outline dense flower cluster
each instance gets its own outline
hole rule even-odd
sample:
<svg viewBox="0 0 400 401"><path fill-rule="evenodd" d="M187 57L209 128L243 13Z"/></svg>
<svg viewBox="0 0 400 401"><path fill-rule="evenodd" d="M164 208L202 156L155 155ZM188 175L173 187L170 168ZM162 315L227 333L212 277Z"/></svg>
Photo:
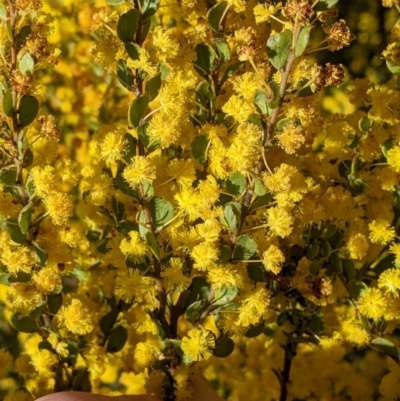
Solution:
<svg viewBox="0 0 400 401"><path fill-rule="evenodd" d="M0 65L1 69L0 158L0 398L9 401L30 401L45 394L66 390L89 391L111 395L148 393L169 400L186 401L192 398L194 367L200 367L222 396L230 400L396 400L400 393L400 175L400 21L391 27L391 40L382 54L393 77L383 85L363 79L347 80L345 66L331 62L318 64L315 54L342 50L357 40L344 19L337 18L336 0L295 0L262 2L238 0L204 1L128 0L0 0ZM342 85L335 102L323 92ZM383 5L400 11L399 1L384 0Z"/></svg>

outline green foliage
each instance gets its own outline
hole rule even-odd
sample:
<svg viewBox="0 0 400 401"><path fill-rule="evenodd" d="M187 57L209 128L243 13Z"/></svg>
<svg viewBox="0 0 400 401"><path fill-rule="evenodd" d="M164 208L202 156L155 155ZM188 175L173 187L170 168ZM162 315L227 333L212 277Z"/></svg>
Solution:
<svg viewBox="0 0 400 401"><path fill-rule="evenodd" d="M34 121L38 114L39 108L39 102L34 96L30 95L24 95L21 99L18 106L19 118L21 126L25 127L29 125Z"/></svg>
<svg viewBox="0 0 400 401"><path fill-rule="evenodd" d="M284 30L284 31L274 35L269 38L267 42L267 53L271 63L277 70L283 68L289 55L292 43L293 33L289 30Z"/></svg>

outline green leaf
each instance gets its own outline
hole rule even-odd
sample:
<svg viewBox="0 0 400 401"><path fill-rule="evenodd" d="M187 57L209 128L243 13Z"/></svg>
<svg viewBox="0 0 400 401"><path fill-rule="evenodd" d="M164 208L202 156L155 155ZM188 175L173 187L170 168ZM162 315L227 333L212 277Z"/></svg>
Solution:
<svg viewBox="0 0 400 401"><path fill-rule="evenodd" d="M129 89L132 89L134 84L134 77L131 71L127 66L127 64L125 60L120 59L119 61L118 59L117 70L117 76L119 80L123 86Z"/></svg>
<svg viewBox="0 0 400 401"><path fill-rule="evenodd" d="M219 358L223 358L227 357L233 352L234 348L234 343L232 339L230 338L225 334L217 343L213 355Z"/></svg>
<svg viewBox="0 0 400 401"><path fill-rule="evenodd" d="M327 10L331 8L337 4L339 0L319 0L315 7L314 8L315 11L323 11Z"/></svg>
<svg viewBox="0 0 400 401"><path fill-rule="evenodd" d="M252 281L257 282L265 282L266 280L266 274L264 266L260 263L251 263L246 266L246 269L248 276Z"/></svg>
<svg viewBox="0 0 400 401"><path fill-rule="evenodd" d="M11 319L11 323L14 328L19 331L25 333L34 333L39 331L40 330L35 320L27 316L22 316L22 317L18 314L14 314Z"/></svg>
<svg viewBox="0 0 400 401"><path fill-rule="evenodd" d="M137 30L140 17L139 11L135 9L130 9L129 11L121 15L118 21L117 28L117 34L120 40L125 43L133 42Z"/></svg>
<svg viewBox="0 0 400 401"><path fill-rule="evenodd" d="M269 60L274 67L278 70L283 68L289 55L292 42L293 35L291 31L286 29L284 31L269 37L267 44L267 52Z"/></svg>
<svg viewBox="0 0 400 401"><path fill-rule="evenodd" d="M143 116L148 106L150 99L149 95L145 93L145 94L141 95L135 99L132 103L129 108L128 115L129 124L134 127L136 128L138 127Z"/></svg>
<svg viewBox="0 0 400 401"><path fill-rule="evenodd" d="M138 127L137 129L138 137L140 141L147 150L149 154L150 153L154 151L159 147L160 143L159 141L152 141L150 137L147 133L147 128L149 124L150 123L146 122Z"/></svg>
<svg viewBox="0 0 400 401"><path fill-rule="evenodd" d="M145 93L149 95L150 101L154 100L158 95L161 87L162 80L161 78L161 74L157 74L157 75L147 81L146 84L145 89Z"/></svg>
<svg viewBox="0 0 400 401"><path fill-rule="evenodd" d="M218 55L223 64L224 63L229 62L231 57L230 52L229 44L225 41L221 39L214 39L213 42L216 47ZM220 6L221 3L216 4Z"/></svg>
<svg viewBox="0 0 400 401"><path fill-rule="evenodd" d="M6 186L14 186L16 182L17 178L17 171L16 167L12 166L10 167L5 167L1 169L0 170L0 184Z"/></svg>
<svg viewBox="0 0 400 401"><path fill-rule="evenodd" d="M118 174L115 179L115 181L119 189L126 195L136 199L139 200L139 195L137 191L131 188L127 182L124 179L122 175L123 174Z"/></svg>
<svg viewBox="0 0 400 401"><path fill-rule="evenodd" d="M126 235L131 231L138 231L138 224L130 221L128 220L122 220L124 221L120 221L116 227L116 230L121 234Z"/></svg>
<svg viewBox="0 0 400 401"><path fill-rule="evenodd" d="M183 309L185 310L194 302L200 299L208 299L210 295L210 286L205 277L199 276L193 278L191 284L188 289L188 295L185 301L185 305Z"/></svg>
<svg viewBox="0 0 400 401"><path fill-rule="evenodd" d="M246 188L247 182L246 178L241 174L239 173L232 173L226 183L228 191L232 194L236 196L241 196L244 192Z"/></svg>
<svg viewBox="0 0 400 401"><path fill-rule="evenodd" d="M206 162L207 158L207 151L209 143L209 139L207 135L199 135L191 144L191 153L194 159L198 161L199 163L203 164Z"/></svg>
<svg viewBox="0 0 400 401"><path fill-rule="evenodd" d="M72 390L75 391L85 392L89 393L92 391L92 387L90 379L90 374L87 368L80 368L73 371L73 375ZM113 1L111 0L106 0L109 1ZM71 353L68 355L71 356Z"/></svg>
<svg viewBox="0 0 400 401"><path fill-rule="evenodd" d="M322 238L326 240L329 240L332 236L336 234L337 230L336 226L332 224L328 224L328 225L324 227L322 234Z"/></svg>
<svg viewBox="0 0 400 401"><path fill-rule="evenodd" d="M214 32L218 33L222 31L223 29L223 20L227 13L226 14L226 9L228 5L227 1L222 1L213 6L207 13L207 20L209 25Z"/></svg>
<svg viewBox="0 0 400 401"><path fill-rule="evenodd" d="M309 325L313 332L317 334L322 333L325 329L325 324L323 319L323 315L321 312L317 312L312 315L310 320Z"/></svg>
<svg viewBox="0 0 400 401"><path fill-rule="evenodd" d="M308 44L312 27L311 25L306 25L308 26L303 27L298 37L295 49L295 56L297 57L301 56L304 52Z"/></svg>
<svg viewBox="0 0 400 401"><path fill-rule="evenodd" d="M318 260L314 260L310 263L309 267L309 271L311 275L316 276L319 272L322 266L323 262L324 261Z"/></svg>
<svg viewBox="0 0 400 401"><path fill-rule="evenodd" d="M369 133L375 121L368 119L368 117L364 117L359 120L358 126L360 130L361 131L365 133Z"/></svg>
<svg viewBox="0 0 400 401"><path fill-rule="evenodd" d="M400 361L400 354L398 348L390 341L384 338L376 338L371 341L371 344L391 357L397 362L399 363Z"/></svg>
<svg viewBox="0 0 400 401"><path fill-rule="evenodd" d="M24 95L21 99L19 105L19 119L22 127L25 127L31 124L35 119L39 111L39 101L34 96L30 95Z"/></svg>
<svg viewBox="0 0 400 401"><path fill-rule="evenodd" d="M3 19L1 20L6 21L7 19L7 10L5 6L3 5L5 4L0 3L0 19Z"/></svg>
<svg viewBox="0 0 400 401"><path fill-rule="evenodd" d="M166 80L170 72L170 70L166 64L162 62L160 62L160 69L161 77L162 81Z"/></svg>
<svg viewBox="0 0 400 401"><path fill-rule="evenodd" d="M224 210L223 218L222 222L233 231L236 231L239 225L241 220L241 216L242 206L240 203L236 202L230 202L225 205Z"/></svg>
<svg viewBox="0 0 400 401"><path fill-rule="evenodd" d="M117 319L120 312L117 308L114 308L100 319L100 323L99 323L101 331L105 334L109 332L111 330L115 323Z"/></svg>
<svg viewBox="0 0 400 401"><path fill-rule="evenodd" d="M49 311L51 314L55 314L58 312L62 305L63 300L62 295L61 293L57 294L52 294L48 295L47 300L48 307Z"/></svg>
<svg viewBox="0 0 400 401"><path fill-rule="evenodd" d="M101 232L93 230L89 230L85 233L85 237L91 242L95 242L99 240L101 235Z"/></svg>
<svg viewBox="0 0 400 401"><path fill-rule="evenodd" d="M114 353L120 351L124 346L128 338L128 333L126 328L122 326L117 326L110 332L109 339L107 343L107 352Z"/></svg>
<svg viewBox="0 0 400 401"><path fill-rule="evenodd" d="M308 259L312 259L316 257L319 253L319 243L317 240L313 240L313 242L308 246L306 255Z"/></svg>
<svg viewBox="0 0 400 401"><path fill-rule="evenodd" d="M48 254L47 253L37 242L33 242L33 245L37 254L39 261L39 262L41 266L45 266L47 262L48 258Z"/></svg>
<svg viewBox="0 0 400 401"><path fill-rule="evenodd" d="M18 222L20 229L23 234L27 234L31 221L33 209L32 210L33 204L34 203L29 203L23 208L19 214L18 218Z"/></svg>
<svg viewBox="0 0 400 401"><path fill-rule="evenodd" d="M212 302L213 305L221 306L226 304L234 300L236 297L238 293L238 289L235 285L230 287L223 287L216 289L214 294L214 298Z"/></svg>
<svg viewBox="0 0 400 401"><path fill-rule="evenodd" d="M223 264L227 263L231 258L232 254L232 249L227 245L223 244L222 246L221 244L220 251L218 261L218 263Z"/></svg>
<svg viewBox="0 0 400 401"><path fill-rule="evenodd" d="M33 162L34 157L33 154L32 150L30 148L26 148L28 149L25 149L23 157L23 167L26 168L30 167Z"/></svg>
<svg viewBox="0 0 400 401"><path fill-rule="evenodd" d="M272 194L268 193L264 194L266 195L259 196L255 199L250 208L250 211L252 211L262 207L268 205L272 198Z"/></svg>
<svg viewBox="0 0 400 401"><path fill-rule="evenodd" d="M42 341L38 344L38 348L39 350L43 350L45 349L53 353L54 351L53 347L51 345L48 341Z"/></svg>
<svg viewBox="0 0 400 401"><path fill-rule="evenodd" d="M265 325L263 322L262 324L258 324L260 325L250 327L246 333L245 332L245 337L249 338L253 338L263 333L265 326Z"/></svg>
<svg viewBox="0 0 400 401"><path fill-rule="evenodd" d="M114 217L115 222L117 223L122 220L124 220L126 214L125 211L125 205L121 202L117 201L115 197L113 197L111 202L113 211Z"/></svg>
<svg viewBox="0 0 400 401"><path fill-rule="evenodd" d="M203 314L210 305L210 303L208 299L203 299L194 302L186 309L185 314L185 319L191 323L194 324L198 321Z"/></svg>
<svg viewBox="0 0 400 401"><path fill-rule="evenodd" d="M109 237L105 237L98 243L96 247L97 251L103 254L105 254L111 250L112 249L108 247L108 242L112 239Z"/></svg>
<svg viewBox="0 0 400 401"><path fill-rule="evenodd" d="M146 242L148 245L151 251L158 261L160 261L160 254L158 242L155 236L152 232L148 231L145 235Z"/></svg>
<svg viewBox="0 0 400 401"><path fill-rule="evenodd" d="M278 121L276 125L276 131L283 131L285 127L292 123L292 120L288 118L283 118Z"/></svg>
<svg viewBox="0 0 400 401"><path fill-rule="evenodd" d="M261 178L256 177L255 179L254 177L255 184L254 188L254 192L258 197L263 196L266 194L266 190L263 185L261 180L259 179Z"/></svg>
<svg viewBox="0 0 400 401"><path fill-rule="evenodd" d="M107 4L108 4L113 6L122 4L127 0L106 0Z"/></svg>
<svg viewBox="0 0 400 401"><path fill-rule="evenodd" d="M333 252L329 257L329 262L336 272L341 273L343 269L341 259L337 252Z"/></svg>
<svg viewBox="0 0 400 401"><path fill-rule="evenodd" d="M150 17L156 13L158 9L160 4L160 0L139 0L140 11L144 18L146 18Z"/></svg>
<svg viewBox="0 0 400 401"><path fill-rule="evenodd" d="M209 83L205 81L203 81L197 86L196 91L196 98L197 102L201 103L204 107L208 107L208 105L210 101L211 96L213 95Z"/></svg>
<svg viewBox="0 0 400 401"><path fill-rule="evenodd" d="M21 232L17 219L13 218L10 218L6 219L1 228L4 229L9 232L10 235L12 240L20 244L24 244L26 241L26 235Z"/></svg>
<svg viewBox="0 0 400 401"><path fill-rule="evenodd" d="M30 312L29 317L32 319L37 319L43 314L47 307L47 304L45 303L37 307Z"/></svg>
<svg viewBox="0 0 400 401"><path fill-rule="evenodd" d="M31 279L31 274L29 273L23 272L19 272L15 275L9 275L8 280L9 283L20 282L29 282Z"/></svg>
<svg viewBox="0 0 400 401"><path fill-rule="evenodd" d="M322 240L320 241L321 245L320 252L321 250L321 256L324 258L328 258L330 255L332 251L332 249L331 244L327 241Z"/></svg>
<svg viewBox="0 0 400 401"><path fill-rule="evenodd" d="M152 198L150 197L154 196L154 189L151 182L146 179L144 179L143 182L143 187L144 195L148 198Z"/></svg>
<svg viewBox="0 0 400 401"><path fill-rule="evenodd" d="M130 43L125 43L125 49L131 59L135 60L139 60L140 56L140 46L136 45L138 44Z"/></svg>
<svg viewBox="0 0 400 401"><path fill-rule="evenodd" d="M255 253L256 252L258 247L257 243L254 239L247 235L242 235L238 237L233 255L233 259L238 260L247 260L251 258Z"/></svg>
<svg viewBox="0 0 400 401"><path fill-rule="evenodd" d="M155 197L150 200L149 204L149 208L151 212L153 223L156 229L162 227L172 219L174 215L174 208L170 202L162 198L158 197Z"/></svg>
<svg viewBox="0 0 400 401"><path fill-rule="evenodd" d="M35 187L34 181L31 174L29 174L27 179L25 187L29 198L33 198L35 195L36 188Z"/></svg>
<svg viewBox="0 0 400 401"><path fill-rule="evenodd" d="M239 70L243 67L245 66L245 62L241 61L240 61L233 64L226 68L219 84L220 89L228 79L232 76Z"/></svg>
<svg viewBox="0 0 400 401"><path fill-rule="evenodd" d="M29 53L24 53L24 55L20 58L19 63L19 70L20 70L22 74L26 75L29 74L33 74L35 65L34 61L32 57Z"/></svg>
<svg viewBox="0 0 400 401"><path fill-rule="evenodd" d="M207 80L213 69L216 58L216 54L212 48L206 44L202 43L197 45L195 50L197 55L197 58L194 63L194 67L197 73L205 79Z"/></svg>
<svg viewBox="0 0 400 401"><path fill-rule="evenodd" d="M127 133L124 136L124 142L126 143L125 147L126 151L123 156L123 160L127 163L130 163L132 159L136 154L136 148L137 140L131 134Z"/></svg>
<svg viewBox="0 0 400 401"><path fill-rule="evenodd" d="M269 115L268 98L266 92L262 90L257 90L255 94L253 99L253 103L255 104L261 113L261 114L265 115Z"/></svg>
<svg viewBox="0 0 400 401"><path fill-rule="evenodd" d="M400 64L396 64L391 62L392 61L386 60L386 64L388 68L390 71L391 72L396 75L400 75Z"/></svg>
<svg viewBox="0 0 400 401"><path fill-rule="evenodd" d="M24 25L19 31L15 39L16 39L16 46L17 48L21 48L24 46L25 42L28 37L32 32L32 30L30 26L28 25Z"/></svg>
<svg viewBox="0 0 400 401"><path fill-rule="evenodd" d="M368 289L368 287L364 282L353 279L352 279L347 284L350 291L350 295L354 298L357 299L361 296L364 291Z"/></svg>
<svg viewBox="0 0 400 401"><path fill-rule="evenodd" d="M348 281L355 278L357 273L356 274L356 269L354 264L351 260L345 259L343 261L342 259L343 273L343 274L347 280Z"/></svg>
<svg viewBox="0 0 400 401"><path fill-rule="evenodd" d="M6 116L12 116L14 111L12 93L10 89L7 89L3 94L3 111Z"/></svg>

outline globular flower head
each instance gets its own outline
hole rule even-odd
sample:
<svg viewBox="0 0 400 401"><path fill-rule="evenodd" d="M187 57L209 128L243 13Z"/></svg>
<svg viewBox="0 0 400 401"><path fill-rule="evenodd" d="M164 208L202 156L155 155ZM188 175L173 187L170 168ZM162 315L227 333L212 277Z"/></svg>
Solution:
<svg viewBox="0 0 400 401"><path fill-rule="evenodd" d="M345 47L350 45L351 41L355 40L355 36L351 32L347 25L345 20L342 19L334 23L330 28L328 40L329 47L331 51L339 50Z"/></svg>
<svg viewBox="0 0 400 401"><path fill-rule="evenodd" d="M264 250L262 262L264 266L267 271L271 271L272 273L277 274L280 272L283 262L284 264L285 258L282 252L277 246L273 245L271 245L265 252Z"/></svg>
<svg viewBox="0 0 400 401"><path fill-rule="evenodd" d="M155 174L155 167L147 157L141 156L135 156L132 160L131 164L124 169L123 173L123 177L126 181L132 188L136 188L140 184L142 183L144 179L151 181L155 179L156 175Z"/></svg>
<svg viewBox="0 0 400 401"><path fill-rule="evenodd" d="M289 212L282 208L278 207L270 207L266 213L267 221L266 225L274 235L279 236L283 238L288 236L292 231L293 218Z"/></svg>
<svg viewBox="0 0 400 401"><path fill-rule="evenodd" d="M140 237L138 231L130 231L129 234L129 239L123 239L120 245L120 249L123 254L128 257L136 263L139 263L143 261L148 251L148 248L146 244Z"/></svg>
<svg viewBox="0 0 400 401"><path fill-rule="evenodd" d="M181 346L184 353L189 358L193 361L199 361L208 359L212 355L212 351L215 346L215 339L213 333L205 329L201 328L195 328L188 331L187 335L183 337Z"/></svg>
<svg viewBox="0 0 400 401"><path fill-rule="evenodd" d="M379 277L378 282L378 286L386 295L390 295L395 298L399 298L400 284L400 269L395 268L391 268L383 272Z"/></svg>
<svg viewBox="0 0 400 401"><path fill-rule="evenodd" d="M378 244L385 245L392 241L396 234L394 228L389 225L391 224L387 221L382 219L377 219L379 220L375 220L369 224L370 234L370 238L371 242Z"/></svg>
<svg viewBox="0 0 400 401"><path fill-rule="evenodd" d="M286 4L283 9L282 14L288 18L299 21L299 24L306 25L312 16L314 12L312 7L312 3L308 0L289 0Z"/></svg>
<svg viewBox="0 0 400 401"><path fill-rule="evenodd" d="M106 134L102 139L99 144L100 152L100 156L104 161L107 166L111 166L118 161L122 159L127 150L126 147L128 143L124 137L123 132L119 130L115 130Z"/></svg>
<svg viewBox="0 0 400 401"><path fill-rule="evenodd" d="M387 301L380 289L374 288L367 288L362 294L357 306L360 312L364 315L369 318L376 319L384 315L387 307Z"/></svg>
<svg viewBox="0 0 400 401"><path fill-rule="evenodd" d="M349 252L352 259L362 259L366 254L368 250L369 246L369 244L367 240L363 234L359 233L349 238L347 245L347 248Z"/></svg>
<svg viewBox="0 0 400 401"><path fill-rule="evenodd" d="M176 291L180 292L188 288L191 282L191 278L188 276L183 274L183 263L182 259L173 257L169 260L168 265L162 270L161 275L165 287L167 291Z"/></svg>
<svg viewBox="0 0 400 401"><path fill-rule="evenodd" d="M60 309L59 314L62 320L69 331L75 334L84 335L90 333L94 328L94 324L93 313L88 308L80 299L74 298L68 305L64 306Z"/></svg>
<svg viewBox="0 0 400 401"><path fill-rule="evenodd" d="M115 288L115 293L117 297L126 301L129 302L133 300L140 303L143 302L146 296L152 294L154 291L154 279L145 276L137 269L129 269L129 271L123 272L118 274L116 281Z"/></svg>

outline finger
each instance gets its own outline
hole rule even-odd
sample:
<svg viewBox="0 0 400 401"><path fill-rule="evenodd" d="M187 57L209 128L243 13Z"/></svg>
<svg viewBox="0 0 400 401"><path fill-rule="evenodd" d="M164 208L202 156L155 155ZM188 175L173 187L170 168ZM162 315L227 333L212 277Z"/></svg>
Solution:
<svg viewBox="0 0 400 401"><path fill-rule="evenodd" d="M97 394L93 394L81 392L61 392L47 395L38 399L37 401L161 401L157 398L152 396L142 395L122 396L110 397L102 395Z"/></svg>

